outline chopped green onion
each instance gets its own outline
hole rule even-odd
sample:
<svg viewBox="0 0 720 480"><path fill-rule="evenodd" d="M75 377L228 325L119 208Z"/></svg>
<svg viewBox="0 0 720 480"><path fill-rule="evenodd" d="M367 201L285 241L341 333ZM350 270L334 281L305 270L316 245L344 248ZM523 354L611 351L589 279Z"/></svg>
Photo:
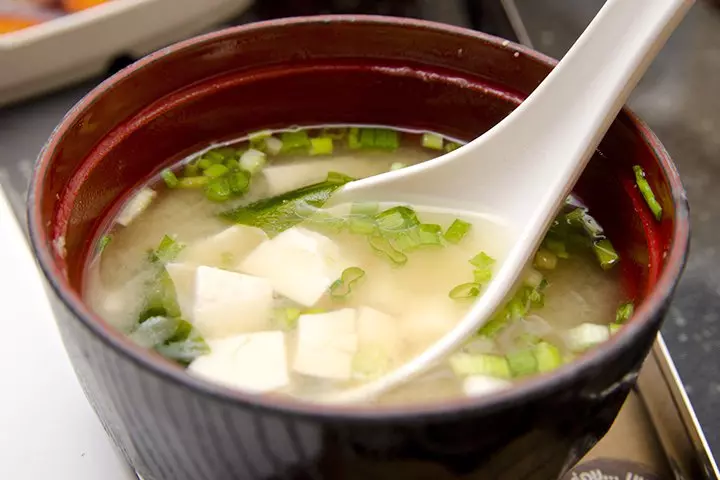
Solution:
<svg viewBox="0 0 720 480"><path fill-rule="evenodd" d="M281 133L282 148L282 152L288 152L301 149L306 149L310 146L310 142L307 131L303 130L296 131L287 131Z"/></svg>
<svg viewBox="0 0 720 480"><path fill-rule="evenodd" d="M527 300L519 296L514 296L510 301L507 307L511 317L515 319L525 317L529 309Z"/></svg>
<svg viewBox="0 0 720 480"><path fill-rule="evenodd" d="M495 263L495 259L491 257L484 252L481 252L468 261L470 263L480 269L491 269Z"/></svg>
<svg viewBox="0 0 720 480"><path fill-rule="evenodd" d="M276 309L273 316L275 322L279 328L286 331L295 329L297 325L298 320L301 314L301 309L294 307L285 307Z"/></svg>
<svg viewBox="0 0 720 480"><path fill-rule="evenodd" d="M231 158L235 157L237 153L236 149L232 147L226 146L227 147L222 147L214 149L212 153L221 157L221 160L216 163L221 163ZM218 158L220 157L215 157Z"/></svg>
<svg viewBox="0 0 720 480"><path fill-rule="evenodd" d="M220 153L211 150L201 155L196 165L202 170L204 170L215 164L221 163L225 160L225 156Z"/></svg>
<svg viewBox="0 0 720 480"><path fill-rule="evenodd" d="M334 191L352 179L341 174L328 175L328 181L313 184L273 197L260 200L250 204L241 206L221 213L221 217L236 223L262 228L269 236L274 236L288 229L304 220L307 215L302 215L300 210L307 210L308 206L317 209L323 205Z"/></svg>
<svg viewBox="0 0 720 480"><path fill-rule="evenodd" d="M529 350L520 350L506 355L509 367L513 377L522 377L536 373L537 373L539 368L538 361L533 352Z"/></svg>
<svg viewBox="0 0 720 480"><path fill-rule="evenodd" d="M343 271L339 279L335 280L329 288L329 292L332 298L339 299L346 298L352 291L353 285L359 281L365 274L364 270L358 267L349 267Z"/></svg>
<svg viewBox="0 0 720 480"><path fill-rule="evenodd" d="M420 223L414 210L406 206L397 206L385 210L375 215L375 220L379 228L383 234L389 234L393 235L417 227Z"/></svg>
<svg viewBox="0 0 720 480"><path fill-rule="evenodd" d="M419 227L412 227L412 228L395 233L392 237L391 241L395 249L403 252L418 248L421 244L419 231Z"/></svg>
<svg viewBox="0 0 720 480"><path fill-rule="evenodd" d="M583 208L576 208L576 209L567 214L566 215L566 221L572 225L582 228L591 239L604 238L604 230L594 218Z"/></svg>
<svg viewBox="0 0 720 480"><path fill-rule="evenodd" d="M505 306L500 311L495 313L487 323L478 330L478 335L485 337L491 338L493 337L507 326L507 324L510 319L509 309Z"/></svg>
<svg viewBox="0 0 720 480"><path fill-rule="evenodd" d="M380 235L372 235L368 237L368 241L372 249L381 256L388 259L394 264L399 266L404 265L407 261L407 256L403 253L395 249L390 243L388 239Z"/></svg>
<svg viewBox="0 0 720 480"><path fill-rule="evenodd" d="M356 234L360 234L369 235L375 232L377 228L377 226L373 218L365 216L351 216L348 221L348 227L350 232Z"/></svg>
<svg viewBox="0 0 720 480"><path fill-rule="evenodd" d="M152 251L150 257L152 262L158 262L162 264L168 263L174 260L180 252L185 246L185 245L177 241L172 237L168 235L164 235L156 249Z"/></svg>
<svg viewBox="0 0 720 480"><path fill-rule="evenodd" d="M225 166L231 171L236 171L240 170L240 164L237 158L228 158L224 163Z"/></svg>
<svg viewBox="0 0 720 480"><path fill-rule="evenodd" d="M559 349L554 345L548 342L540 341L534 348L534 354L537 360L538 371L542 373L548 372L556 369L562 365L562 356Z"/></svg>
<svg viewBox="0 0 720 480"><path fill-rule="evenodd" d="M375 346L366 346L357 351L353 358L352 365L353 374L362 379L366 380L379 377L390 369L391 365L391 360L387 353L382 348Z"/></svg>
<svg viewBox="0 0 720 480"><path fill-rule="evenodd" d="M445 152L451 152L461 147L462 145L458 143L450 141L449 141L445 144L444 148Z"/></svg>
<svg viewBox="0 0 720 480"><path fill-rule="evenodd" d="M640 165L635 165L633 168L635 175L636 183L649 208L650 208L656 220L660 221L662 217L663 208L657 200L646 178L646 175L643 169Z"/></svg>
<svg viewBox="0 0 720 480"><path fill-rule="evenodd" d="M391 164L390 171L393 171L405 168L406 166L407 168L407 164L402 162L395 162Z"/></svg>
<svg viewBox="0 0 720 480"><path fill-rule="evenodd" d="M473 272L474 278L474 282L483 285L488 283L492 278L492 271L488 269L475 269Z"/></svg>
<svg viewBox="0 0 720 480"><path fill-rule="evenodd" d="M201 188L205 186L209 183L210 178L203 176L193 176L191 177L184 177L179 179L177 187L185 189L194 189Z"/></svg>
<svg viewBox="0 0 720 480"><path fill-rule="evenodd" d="M102 253L107 246L107 245L111 243L112 239L112 235L106 234L101 237L98 243L98 248L97 246L98 253Z"/></svg>
<svg viewBox="0 0 720 480"><path fill-rule="evenodd" d="M474 298L479 295L481 286L479 284L470 282L470 283L461 284L453 288L449 293L449 297L452 299L463 299Z"/></svg>
<svg viewBox="0 0 720 480"><path fill-rule="evenodd" d="M226 201L231 197L232 191L228 179L223 177L213 178L208 184L205 190L205 194L208 199L215 202L222 202Z"/></svg>
<svg viewBox="0 0 720 480"><path fill-rule="evenodd" d="M547 250L555 254L559 258L565 259L569 258L565 243L561 241L552 238L546 237L543 244Z"/></svg>
<svg viewBox="0 0 720 480"><path fill-rule="evenodd" d="M619 262L619 256L608 239L601 239L593 242L593 251L594 251L602 269L607 270Z"/></svg>
<svg viewBox="0 0 720 480"><path fill-rule="evenodd" d="M440 225L434 224L421 224L418 228L419 243L423 246L439 246L443 245L442 236L442 229Z"/></svg>
<svg viewBox="0 0 720 480"><path fill-rule="evenodd" d="M171 169L165 169L161 172L161 176L165 183L168 188L175 188L179 185L179 181L177 177Z"/></svg>
<svg viewBox="0 0 720 480"><path fill-rule="evenodd" d="M314 156L321 155L331 155L333 152L333 139L329 137L318 137L310 139L310 149L309 153Z"/></svg>
<svg viewBox="0 0 720 480"><path fill-rule="evenodd" d="M558 258L555 254L548 250L540 247L536 253L534 259L534 264L537 268L545 270L552 270L556 268L557 264Z"/></svg>
<svg viewBox="0 0 720 480"><path fill-rule="evenodd" d="M375 130L371 128L360 128L359 141L361 147L366 149L375 148Z"/></svg>
<svg viewBox="0 0 720 480"><path fill-rule="evenodd" d="M184 166L183 175L185 177L193 177L198 176L201 172L200 173L200 169L195 163L192 162L188 163Z"/></svg>
<svg viewBox="0 0 720 480"><path fill-rule="evenodd" d="M609 331L611 336L615 334L622 329L623 325L621 324L615 323L613 323L609 325Z"/></svg>
<svg viewBox="0 0 720 480"><path fill-rule="evenodd" d="M616 316L615 323L619 324L623 324L627 322L632 316L634 312L634 306L633 302L625 302L619 306L616 312Z"/></svg>
<svg viewBox="0 0 720 480"><path fill-rule="evenodd" d="M204 170L203 174L208 177L213 178L217 178L223 176L229 172L229 168L222 164L214 164Z"/></svg>
<svg viewBox="0 0 720 480"><path fill-rule="evenodd" d="M422 137L422 146L426 148L437 150L443 150L444 140L442 136L432 133L424 133Z"/></svg>
<svg viewBox="0 0 720 480"><path fill-rule="evenodd" d="M241 170L233 173L228 176L228 180L231 192L236 195L245 193L249 189L250 183L250 175L247 171Z"/></svg>
<svg viewBox="0 0 720 480"><path fill-rule="evenodd" d="M251 142L257 142L261 140L263 140L271 136L273 131L266 129L250 133L248 136L248 140Z"/></svg>
<svg viewBox="0 0 720 480"><path fill-rule="evenodd" d="M246 171L253 175L257 173L265 166L266 160L266 154L258 150L251 148L242 154L239 161L241 168Z"/></svg>
<svg viewBox="0 0 720 480"><path fill-rule="evenodd" d="M544 278L542 274L536 270L532 268L528 268L523 278L523 284L528 287L535 289L541 288Z"/></svg>
<svg viewBox="0 0 720 480"><path fill-rule="evenodd" d="M606 325L600 325L588 323L584 323L565 332L564 336L565 342L569 350L576 353L580 353L608 340L610 335L609 327Z"/></svg>
<svg viewBox="0 0 720 480"><path fill-rule="evenodd" d="M283 143L280 139L270 136L264 139L264 144L265 150L272 155L277 155L282 152L283 148Z"/></svg>
<svg viewBox="0 0 720 480"><path fill-rule="evenodd" d="M348 135L348 147L351 149L358 149L362 147L360 140L360 129L356 127L350 127Z"/></svg>
<svg viewBox="0 0 720 480"><path fill-rule="evenodd" d="M348 129L344 127L327 127L322 129L321 136L332 138L334 140L341 140L345 138L348 133Z"/></svg>
<svg viewBox="0 0 720 480"><path fill-rule="evenodd" d="M464 238L471 228L471 224L460 219L456 219L448 228L444 235L445 240L451 243L456 244L460 242Z"/></svg>
<svg viewBox="0 0 720 480"><path fill-rule="evenodd" d="M485 284L492 279L492 267L496 261L484 252L481 252L472 258L469 262L477 268L473 271L474 278L476 283Z"/></svg>
<svg viewBox="0 0 720 480"><path fill-rule="evenodd" d="M491 354L478 354L458 353L451 356L449 360L450 365L454 373L459 376L486 375L497 378L501 378L508 379L512 377L509 363L505 357Z"/></svg>
<svg viewBox="0 0 720 480"><path fill-rule="evenodd" d="M399 143L398 132L390 129L376 128L374 134L374 147L377 148L387 150L395 150L399 147Z"/></svg>
<svg viewBox="0 0 720 480"><path fill-rule="evenodd" d="M326 182L332 184L343 185L354 180L355 179L351 177L342 173L331 171L327 173Z"/></svg>
<svg viewBox="0 0 720 480"><path fill-rule="evenodd" d="M351 215L363 215L372 216L376 214L380 208L378 203L365 202L363 203L354 203L351 207L350 211Z"/></svg>

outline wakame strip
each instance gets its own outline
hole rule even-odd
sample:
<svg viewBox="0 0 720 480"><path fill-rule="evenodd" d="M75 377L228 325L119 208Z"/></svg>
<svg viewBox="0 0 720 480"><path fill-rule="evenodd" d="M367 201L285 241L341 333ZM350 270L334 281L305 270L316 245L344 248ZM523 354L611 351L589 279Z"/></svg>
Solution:
<svg viewBox="0 0 720 480"><path fill-rule="evenodd" d="M321 208L333 192L353 179L342 174L331 172L328 175L328 180L307 186L273 197L260 200L253 203L220 213L221 218L237 223L261 228L270 236L274 236L290 228L304 220L303 210Z"/></svg>

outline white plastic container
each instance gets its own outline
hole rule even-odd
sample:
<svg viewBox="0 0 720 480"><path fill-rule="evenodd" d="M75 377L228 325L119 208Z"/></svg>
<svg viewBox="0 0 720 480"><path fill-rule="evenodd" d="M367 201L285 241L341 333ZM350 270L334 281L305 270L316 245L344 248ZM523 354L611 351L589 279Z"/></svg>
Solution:
<svg viewBox="0 0 720 480"><path fill-rule="evenodd" d="M91 77L102 74L115 57L122 55L139 57L164 46L207 30L225 20L241 13L252 4L254 0L114 0L89 9L64 16L14 32L0 35L0 106Z"/></svg>

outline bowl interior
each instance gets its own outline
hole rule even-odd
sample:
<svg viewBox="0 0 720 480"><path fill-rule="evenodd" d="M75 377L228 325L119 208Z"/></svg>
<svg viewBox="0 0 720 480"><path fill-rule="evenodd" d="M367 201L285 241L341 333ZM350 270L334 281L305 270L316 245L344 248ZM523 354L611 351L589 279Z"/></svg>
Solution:
<svg viewBox="0 0 720 480"><path fill-rule="evenodd" d="M213 34L160 51L112 77L79 103L56 131L42 154L31 193L30 220L41 262L70 297L80 302L85 265L94 236L109 213L136 185L186 155L218 141L229 140L258 129L329 123L377 124L435 131L468 141L500 121L538 85L551 68L552 62L536 53L478 33L415 21L357 17L276 21ZM666 266L666 259L678 234L677 207L683 195L671 163L655 138L626 111L619 116L575 188L577 193L585 200L608 233L622 257L623 280L627 298L640 300L650 293ZM641 164L666 214L661 223L655 222L635 186L632 165Z"/></svg>

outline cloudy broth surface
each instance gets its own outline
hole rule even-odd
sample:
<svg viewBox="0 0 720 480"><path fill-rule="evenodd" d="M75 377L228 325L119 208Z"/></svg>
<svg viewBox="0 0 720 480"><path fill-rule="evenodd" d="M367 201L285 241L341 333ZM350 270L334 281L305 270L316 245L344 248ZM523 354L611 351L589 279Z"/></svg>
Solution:
<svg viewBox="0 0 720 480"><path fill-rule="evenodd" d="M319 208L331 193L352 178L362 178L424 161L460 146L440 136L372 127L327 127L296 131L260 132L240 141L198 153L137 190L98 239L98 253L89 264L85 295L93 310L136 342L187 368L189 373L226 386L264 394L286 394L310 400L370 381L411 359L455 326L490 281L507 248L505 226L493 220L432 211L416 205L362 204L327 210ZM492 393L526 377L556 369L606 339L626 320L633 306L622 303L611 243L600 234L587 238L590 213L574 198L562 213L509 303L465 347L422 377L379 398L380 403L422 402Z"/></svg>

